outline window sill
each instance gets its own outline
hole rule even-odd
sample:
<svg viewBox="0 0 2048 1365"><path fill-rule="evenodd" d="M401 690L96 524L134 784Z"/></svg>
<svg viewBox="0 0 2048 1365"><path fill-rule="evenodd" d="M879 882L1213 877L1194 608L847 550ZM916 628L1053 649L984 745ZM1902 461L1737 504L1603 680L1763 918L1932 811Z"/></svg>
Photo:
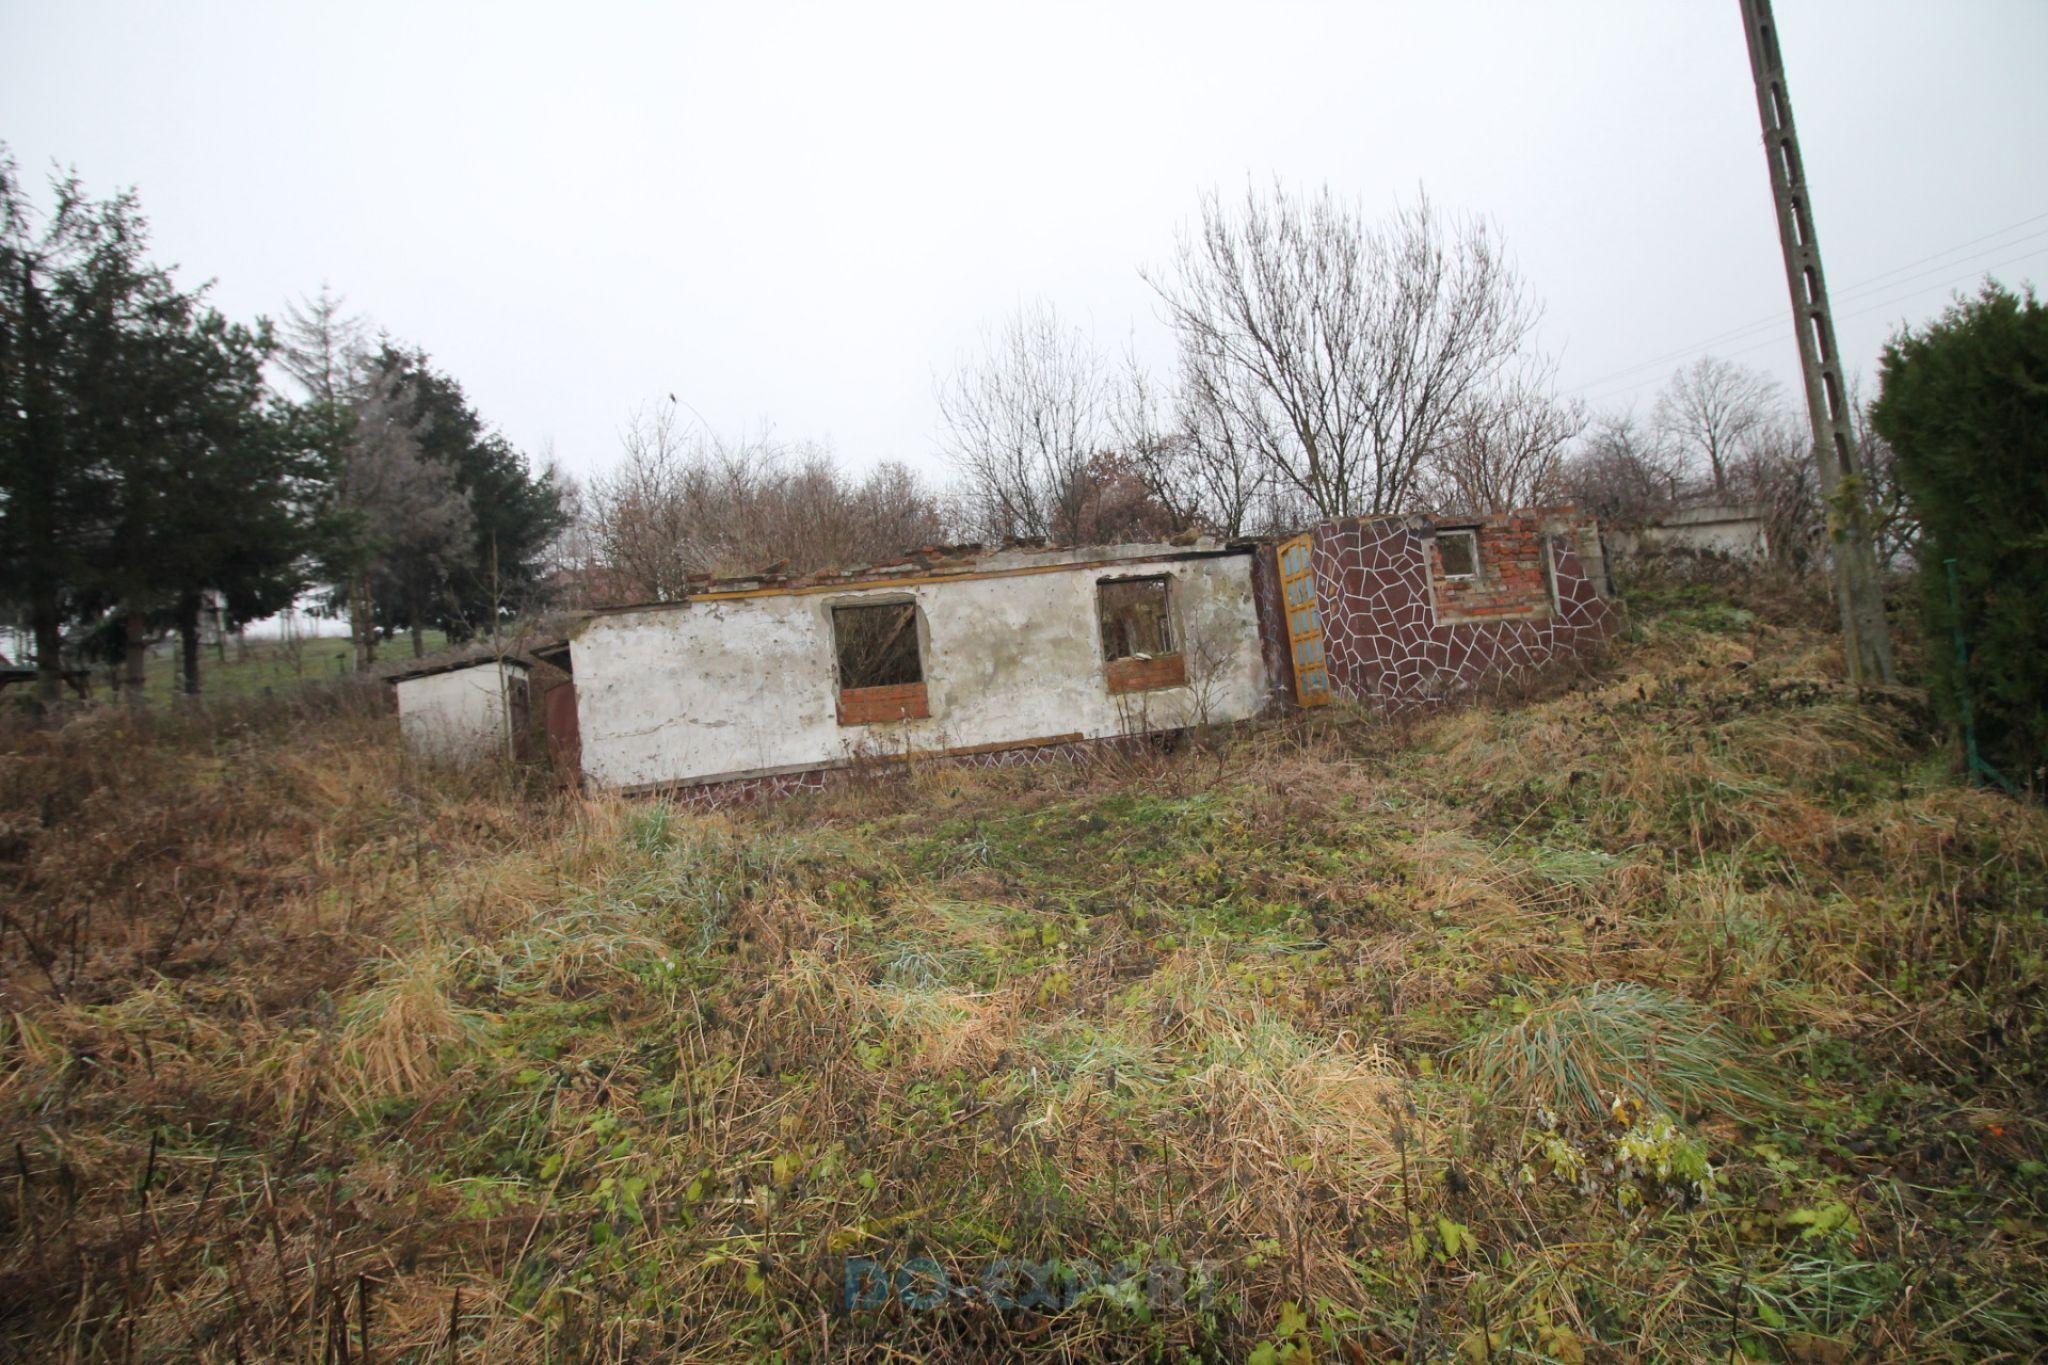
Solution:
<svg viewBox="0 0 2048 1365"><path fill-rule="evenodd" d="M926 685L918 683L862 688L842 688L838 695L838 721L841 726L864 725L930 717Z"/></svg>
<svg viewBox="0 0 2048 1365"><path fill-rule="evenodd" d="M1113 695L1172 688L1186 685L1185 657L1176 653L1146 658L1127 658L1110 661L1106 668L1108 690Z"/></svg>

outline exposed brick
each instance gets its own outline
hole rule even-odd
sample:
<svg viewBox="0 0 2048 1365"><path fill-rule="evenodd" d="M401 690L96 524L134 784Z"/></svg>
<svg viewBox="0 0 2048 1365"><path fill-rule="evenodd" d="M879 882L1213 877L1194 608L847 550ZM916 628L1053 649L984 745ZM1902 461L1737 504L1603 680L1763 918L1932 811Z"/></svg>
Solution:
<svg viewBox="0 0 2048 1365"><path fill-rule="evenodd" d="M1177 653L1146 658L1128 658L1111 661L1106 668L1108 690L1112 695L1182 686L1186 681L1184 657Z"/></svg>
<svg viewBox="0 0 2048 1365"><path fill-rule="evenodd" d="M838 718L841 725L875 724L914 718L927 718L930 714L925 683L915 683L863 688L841 689L838 700Z"/></svg>

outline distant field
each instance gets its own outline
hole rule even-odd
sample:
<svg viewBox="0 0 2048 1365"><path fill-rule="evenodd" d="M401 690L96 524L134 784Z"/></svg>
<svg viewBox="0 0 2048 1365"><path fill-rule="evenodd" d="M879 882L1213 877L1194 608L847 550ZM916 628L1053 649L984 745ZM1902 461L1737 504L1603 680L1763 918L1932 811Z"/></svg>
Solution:
<svg viewBox="0 0 2048 1365"><path fill-rule="evenodd" d="M311 682L332 681L345 675L352 666L352 644L346 637L321 637L301 641L295 648L273 639L228 640L224 650L204 649L201 662L202 694L216 699L280 694ZM168 701L177 692L179 663L175 645L162 645L149 652L144 693L154 701ZM400 637L380 645L379 662L410 658L412 651L410 637ZM108 696L108 671L96 669L93 684L95 696ZM428 652L443 648L446 639L440 631L427 631L423 640Z"/></svg>

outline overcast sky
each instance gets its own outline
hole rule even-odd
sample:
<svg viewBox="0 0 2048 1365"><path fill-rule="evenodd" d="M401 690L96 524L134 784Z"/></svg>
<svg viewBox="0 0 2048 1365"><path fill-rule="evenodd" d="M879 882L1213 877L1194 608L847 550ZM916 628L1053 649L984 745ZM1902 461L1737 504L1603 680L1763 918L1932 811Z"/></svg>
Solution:
<svg viewBox="0 0 2048 1365"><path fill-rule="evenodd" d="M1138 267L1165 261L1203 186L1328 184L1377 215L1423 184L1441 206L1493 216L1547 311L1543 342L1562 355L1562 384L1604 406L1640 402L1702 345L1795 382L1796 360L1736 0L1369 0L1324 4L764 4L112 3L0 0L0 135L33 181L54 162L76 167L96 193L134 185L154 226L156 250L236 317L270 314L328 281L374 321L431 352L512 440L587 474L615 458L618 428L637 405L675 393L715 426L826 440L853 466L897 456L936 473L934 377L1018 303L1044 297L1102 341L1165 361L1165 334ZM2048 0L1777 0L1783 49L1845 356L1871 378L1886 333L1936 311L1959 280L2041 278L2048 260Z"/></svg>

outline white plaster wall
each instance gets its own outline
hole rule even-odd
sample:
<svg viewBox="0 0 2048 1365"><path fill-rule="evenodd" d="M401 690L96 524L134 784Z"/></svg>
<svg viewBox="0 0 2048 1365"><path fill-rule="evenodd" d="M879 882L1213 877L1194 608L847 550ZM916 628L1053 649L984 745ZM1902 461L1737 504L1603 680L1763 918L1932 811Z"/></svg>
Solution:
<svg viewBox="0 0 2048 1365"><path fill-rule="evenodd" d="M1248 555L1161 562L1125 561L1112 568L1080 568L897 588L771 596L604 615L592 619L572 641L584 771L596 783L626 787L816 766L871 752L923 751L1018 742L1070 734L1094 738L1251 716L1265 703L1265 692ZM909 599L918 603L930 718L868 726L839 726L831 609L839 604ZM1094 586L1101 578L1171 574L1171 600L1191 682L1179 688L1112 697L1106 685Z"/></svg>
<svg viewBox="0 0 2048 1365"><path fill-rule="evenodd" d="M470 762L503 752L507 742L505 697L495 661L489 659L471 667L400 680L396 685L401 734L407 745L420 754L442 760ZM504 666L507 681L525 678L525 668L509 661Z"/></svg>
<svg viewBox="0 0 2048 1365"><path fill-rule="evenodd" d="M1609 539L1617 553L1624 555L1683 552L1717 555L1736 560L1758 560L1768 556L1768 538L1764 521L1757 516L1723 515L1687 511L1676 514L1665 522L1644 527L1638 533L1610 532Z"/></svg>
<svg viewBox="0 0 2048 1365"><path fill-rule="evenodd" d="M1646 529L1643 537L1648 546L1667 551L1677 550L1720 555L1733 559L1761 559L1767 555L1766 533L1762 521L1751 519L1665 525Z"/></svg>

